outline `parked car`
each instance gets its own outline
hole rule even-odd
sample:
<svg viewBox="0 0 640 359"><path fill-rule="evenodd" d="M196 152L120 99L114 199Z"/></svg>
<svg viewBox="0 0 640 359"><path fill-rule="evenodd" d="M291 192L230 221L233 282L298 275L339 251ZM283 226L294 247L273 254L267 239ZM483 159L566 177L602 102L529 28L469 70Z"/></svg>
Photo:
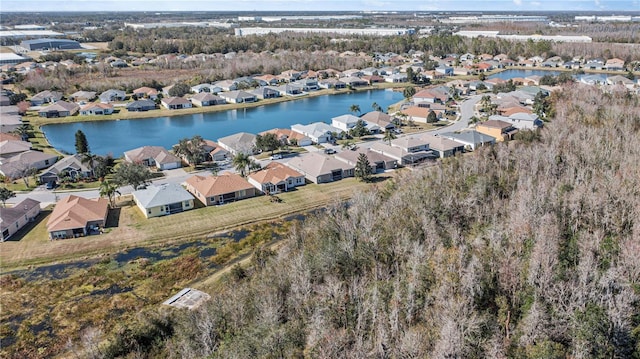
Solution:
<svg viewBox="0 0 640 359"><path fill-rule="evenodd" d="M47 190L51 190L55 188L56 187L56 183L55 181L45 182L45 187Z"/></svg>
<svg viewBox="0 0 640 359"><path fill-rule="evenodd" d="M326 148L324 151L325 154L334 154L337 152L334 149L330 148Z"/></svg>
<svg viewBox="0 0 640 359"><path fill-rule="evenodd" d="M271 156L270 159L273 160L281 159L283 158L281 154L275 154Z"/></svg>

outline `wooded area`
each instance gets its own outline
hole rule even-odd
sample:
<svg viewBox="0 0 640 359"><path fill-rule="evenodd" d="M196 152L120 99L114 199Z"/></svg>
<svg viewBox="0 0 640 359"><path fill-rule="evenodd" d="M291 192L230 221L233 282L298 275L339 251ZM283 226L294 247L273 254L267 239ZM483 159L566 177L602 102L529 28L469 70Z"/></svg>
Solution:
<svg viewBox="0 0 640 359"><path fill-rule="evenodd" d="M195 312L172 313L163 309L146 315L103 348L99 355L109 357L110 349L122 354L162 353L171 358L211 357L216 358L279 357L350 358L371 357L424 358L505 358L640 358L640 260L640 163L640 105L638 98L620 94L605 94L594 88L574 84L553 96L556 116L537 138L483 148L473 155L452 158L433 168L408 173L387 185L357 195L350 203L339 203L293 230L279 252L259 248L249 268L237 268L213 294L209 304Z"/></svg>

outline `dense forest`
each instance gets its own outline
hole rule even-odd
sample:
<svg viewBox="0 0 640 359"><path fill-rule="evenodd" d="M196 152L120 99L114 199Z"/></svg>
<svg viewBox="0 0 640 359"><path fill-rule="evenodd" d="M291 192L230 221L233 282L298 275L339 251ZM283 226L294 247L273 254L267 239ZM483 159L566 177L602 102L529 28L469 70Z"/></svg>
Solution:
<svg viewBox="0 0 640 359"><path fill-rule="evenodd" d="M603 93L595 88L573 84L553 94L555 117L538 136L525 136L520 141L483 148L472 154L451 158L432 168L405 172L369 191L357 194L349 203L338 203L293 229L278 250L258 248L250 266L234 268L205 305L193 312L162 309L141 314L137 323L129 323L106 341L84 338L85 352L95 357L244 358L368 358L640 358L640 161L640 101L623 93Z"/></svg>

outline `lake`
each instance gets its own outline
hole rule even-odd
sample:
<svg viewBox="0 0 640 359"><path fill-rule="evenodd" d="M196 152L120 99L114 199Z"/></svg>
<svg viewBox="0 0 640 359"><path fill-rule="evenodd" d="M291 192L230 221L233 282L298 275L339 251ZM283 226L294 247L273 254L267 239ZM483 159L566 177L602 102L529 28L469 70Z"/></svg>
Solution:
<svg viewBox="0 0 640 359"><path fill-rule="evenodd" d="M182 138L188 138L199 135L206 139L215 140L239 132L257 133L274 128L288 128L295 123L306 124L319 121L330 123L331 118L349 113L349 109L353 104L358 105L363 113L371 111L374 101L384 109L403 99L402 92L387 90L371 90L358 92L307 98L251 108L199 114L141 119L87 122L45 125L42 129L50 144L61 152L75 153L75 131L82 130L87 137L91 152L100 155L111 154L115 157L119 157L126 151L146 145L162 146L168 149Z"/></svg>

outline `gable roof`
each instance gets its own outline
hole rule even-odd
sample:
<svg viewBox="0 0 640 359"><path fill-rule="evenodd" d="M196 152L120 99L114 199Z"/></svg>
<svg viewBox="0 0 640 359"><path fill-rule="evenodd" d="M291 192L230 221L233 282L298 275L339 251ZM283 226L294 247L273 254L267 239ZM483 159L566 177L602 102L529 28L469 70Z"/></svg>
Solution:
<svg viewBox="0 0 640 359"><path fill-rule="evenodd" d="M20 202L9 208L3 208L0 212L0 231L3 231L22 217L32 209L37 206L40 207L40 202L36 200L30 198L26 198Z"/></svg>
<svg viewBox="0 0 640 359"><path fill-rule="evenodd" d="M47 228L49 232L66 230L86 227L87 223L91 221L105 220L108 210L108 201L106 198L88 199L71 195L60 200L54 208L47 223Z"/></svg>
<svg viewBox="0 0 640 359"><path fill-rule="evenodd" d="M23 141L19 140L5 140L0 142L0 155L5 155L14 153L23 152L30 150L32 146L30 142Z"/></svg>
<svg viewBox="0 0 640 359"><path fill-rule="evenodd" d="M43 108L38 111L41 112L52 112L56 111L59 112L63 112L67 111L72 114L79 110L79 106L77 104L64 101L61 100L49 106Z"/></svg>
<svg viewBox="0 0 640 359"><path fill-rule="evenodd" d="M207 177L195 175L187 179L185 182L192 187L202 195L206 197L210 197L244 190L253 189L252 185L239 175L234 173L225 173L217 176L207 176Z"/></svg>
<svg viewBox="0 0 640 359"><path fill-rule="evenodd" d="M190 103L191 102L184 98L180 97L166 97L168 98L164 98L160 101L167 106L173 105L177 105L190 104Z"/></svg>
<svg viewBox="0 0 640 359"><path fill-rule="evenodd" d="M63 158L50 167L47 171L52 173L57 174L68 168L72 168L79 171L86 172L91 171L87 163L83 163L82 159L82 155L78 154L74 154L76 155L67 156Z"/></svg>
<svg viewBox="0 0 640 359"><path fill-rule="evenodd" d="M145 208L151 208L163 205L192 200L193 196L180 185L173 183L168 183L156 186L150 186L145 189L134 191L132 194L140 205Z"/></svg>
<svg viewBox="0 0 640 359"><path fill-rule="evenodd" d="M275 184L286 180L292 177L303 177L304 175L293 169L282 164L278 162L271 162L266 166L262 169L256 172L249 175L248 177L262 184L266 183L270 183Z"/></svg>
<svg viewBox="0 0 640 359"><path fill-rule="evenodd" d="M181 160L176 156L172 154L166 149L160 146L145 146L124 152L126 158L130 159L133 162L140 162L144 160L149 158L153 158L157 163L162 164L168 163L181 162Z"/></svg>
<svg viewBox="0 0 640 359"><path fill-rule="evenodd" d="M252 152L255 146L256 135L249 133L241 132L224 137L218 139L218 143L225 147L229 150L239 152L247 153Z"/></svg>
<svg viewBox="0 0 640 359"><path fill-rule="evenodd" d="M446 151L465 146L461 143L444 137L436 136L429 134L422 134L419 138L429 144L429 148L438 151Z"/></svg>
<svg viewBox="0 0 640 359"><path fill-rule="evenodd" d="M307 175L317 177L324 174L328 174L337 169L346 170L353 169L353 166L329 156L322 154L313 152L311 153L305 153L291 159L286 165Z"/></svg>

